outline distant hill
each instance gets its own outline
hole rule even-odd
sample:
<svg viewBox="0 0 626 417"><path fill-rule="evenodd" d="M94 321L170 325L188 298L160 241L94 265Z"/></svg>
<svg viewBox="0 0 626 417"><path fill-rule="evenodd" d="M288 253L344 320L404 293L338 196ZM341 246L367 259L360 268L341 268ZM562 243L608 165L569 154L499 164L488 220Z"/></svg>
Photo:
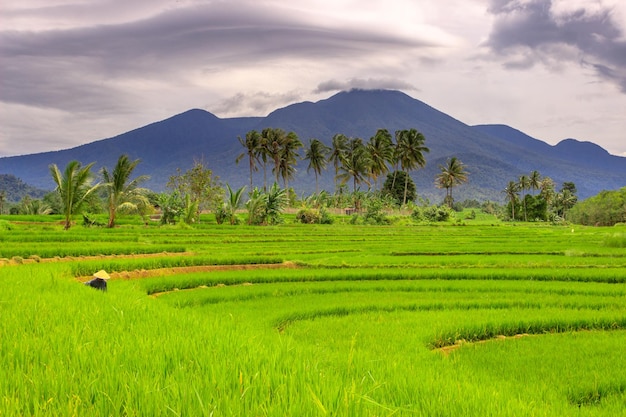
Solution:
<svg viewBox="0 0 626 417"><path fill-rule="evenodd" d="M34 199L41 199L48 191L36 188L27 184L15 176L10 174L0 174L0 193L4 193L4 202L17 202L21 201L23 197L28 196Z"/></svg>
<svg viewBox="0 0 626 417"><path fill-rule="evenodd" d="M195 109L117 136L61 151L0 158L0 173L12 174L39 188L50 189L54 187L47 167L52 163L62 166L75 159L85 163L96 162L95 170L103 166L112 167L123 152L141 160L136 173L152 176L147 186L156 191L162 191L169 176L174 174L177 168L188 169L195 159L202 159L224 183L237 187L248 184L247 163L235 164L235 158L244 150L236 139L252 129L261 130L267 127L276 127L295 132L304 143L315 137L330 145L332 136L338 133L367 140L381 127L393 132L400 129L416 128L424 134L430 151L426 156L427 166L413 175L420 196L439 202L443 199L444 191L434 188L434 177L439 171L437 166L453 155L465 163L470 174L468 183L455 190L455 199L469 198L503 200L502 190L507 182L535 170L554 179L557 184L567 181L575 182L582 198L593 195L604 189L617 189L626 185L626 158L611 155L595 144L568 139L554 147L507 126L497 125L470 126L399 91L377 90L354 90L339 93L322 101L297 103L274 111L266 117L235 118L221 119L206 111ZM299 161L295 180L289 182L300 195L314 191L314 177L306 173L306 162ZM334 189L332 168L321 177L321 186L330 191ZM262 185L262 172L255 175L255 184Z"/></svg>

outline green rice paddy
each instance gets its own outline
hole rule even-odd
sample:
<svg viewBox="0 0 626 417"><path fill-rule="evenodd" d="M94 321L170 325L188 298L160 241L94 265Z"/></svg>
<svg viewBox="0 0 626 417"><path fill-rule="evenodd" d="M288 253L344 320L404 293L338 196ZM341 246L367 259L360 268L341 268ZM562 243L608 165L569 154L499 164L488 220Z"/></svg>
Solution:
<svg viewBox="0 0 626 417"><path fill-rule="evenodd" d="M595 228L485 223L460 226L360 226L341 224L322 226L287 224L275 227L219 226L209 221L194 227L158 227L127 223L116 229L74 227L66 232L57 224L36 219L21 224L3 217L0 232L0 416L514 416L626 416L626 260L624 227ZM112 274L107 293L84 286L81 282L101 268Z"/></svg>

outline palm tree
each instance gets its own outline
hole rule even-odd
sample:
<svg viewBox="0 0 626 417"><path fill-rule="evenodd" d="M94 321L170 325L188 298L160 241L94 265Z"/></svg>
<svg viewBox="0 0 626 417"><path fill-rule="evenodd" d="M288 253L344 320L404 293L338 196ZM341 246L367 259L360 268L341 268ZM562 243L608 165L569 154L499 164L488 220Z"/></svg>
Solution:
<svg viewBox="0 0 626 417"><path fill-rule="evenodd" d="M274 166L272 170L275 176L275 182L278 183L281 172L281 164L283 143L285 140L286 134L283 129L277 128L269 128L263 130L267 139L267 152L268 156L272 159Z"/></svg>
<svg viewBox="0 0 626 417"><path fill-rule="evenodd" d="M562 216L565 221L566 219L566 215L568 210L572 208L577 202L577 196L568 189L565 188L555 196L555 205L557 206L557 210Z"/></svg>
<svg viewBox="0 0 626 417"><path fill-rule="evenodd" d="M273 134L274 129L270 128L266 128L262 130L259 141L259 145L257 157L261 161L263 168L263 178L264 176L263 190L267 192L267 166L268 158L272 157L270 146L272 140Z"/></svg>
<svg viewBox="0 0 626 417"><path fill-rule="evenodd" d="M295 166L299 157L298 151L303 145L296 133L290 132L285 136L284 136L281 143L280 156L279 173L283 180L284 186L287 193L287 197L289 197L289 180L293 178L296 171Z"/></svg>
<svg viewBox="0 0 626 417"><path fill-rule="evenodd" d="M319 194L318 177L321 173L322 170L326 169L327 161L327 157L329 154L331 149L319 140L317 139L310 139L309 144L305 152L305 157L304 159L309 161L309 164L307 168L307 172L313 169L315 174L316 194Z"/></svg>
<svg viewBox="0 0 626 417"><path fill-rule="evenodd" d="M340 172L342 171L338 176L338 177L343 185L351 178L353 182L353 192L356 192L357 185L364 182L369 186L369 182L367 180L367 174L370 170L370 165L371 163L367 151L360 138L352 138L349 142L346 150L341 160Z"/></svg>
<svg viewBox="0 0 626 417"><path fill-rule="evenodd" d="M335 169L335 194L337 191L337 182L339 173L339 169L342 164L342 160L347 149L348 144L349 140L345 135L341 134L337 134L333 136L332 141L331 152L329 156L329 161L332 161Z"/></svg>
<svg viewBox="0 0 626 417"><path fill-rule="evenodd" d="M246 150L237 157L235 161L238 164L243 157L247 155L249 159L250 190L253 186L253 172L259 171L256 163L258 162L260 154L261 136L255 129L246 133L245 140L238 136L238 140L240 143Z"/></svg>
<svg viewBox="0 0 626 417"><path fill-rule="evenodd" d="M448 160L446 166L439 165L440 173L436 178L436 184L437 188L446 188L446 193L445 201L450 208L451 208L453 204L452 191L453 187L461 184L467 182L468 177L463 163L455 157Z"/></svg>
<svg viewBox="0 0 626 417"><path fill-rule="evenodd" d="M528 176L524 175L523 175L519 177L519 181L518 184L519 188L522 192L522 199L524 210L524 221L527 221L526 205L525 192L526 190L530 189L530 181Z"/></svg>
<svg viewBox="0 0 626 417"><path fill-rule="evenodd" d="M370 172L376 186L378 188L378 178L388 173L389 169L387 163L391 163L393 158L393 147L391 134L385 129L379 129L373 137L371 137L367 145L367 149L371 163L370 168Z"/></svg>
<svg viewBox="0 0 626 417"><path fill-rule="evenodd" d="M529 178L529 185L532 190L534 195L536 190L540 188L541 182L541 176L539 172L535 170L533 170L530 175Z"/></svg>
<svg viewBox="0 0 626 417"><path fill-rule="evenodd" d="M103 185L106 191L106 198L109 214L109 218L107 227L111 228L115 226L116 213L119 208L126 208L136 210L139 205L145 205L149 204L146 196L147 190L139 187L140 183L145 181L150 178L145 175L140 176L131 181L129 179L140 160L130 161L129 156L123 153L119 158L111 174L104 166L101 171L104 181Z"/></svg>
<svg viewBox="0 0 626 417"><path fill-rule="evenodd" d="M93 162L83 167L80 162L74 160L68 163L62 174L55 163L49 166L51 175L56 185L55 191L58 192L62 203L62 209L65 217L64 230L71 228L71 217L78 212L88 196L99 188L100 184L92 185L92 178L91 169L94 164Z"/></svg>
<svg viewBox="0 0 626 417"><path fill-rule="evenodd" d="M4 204L6 197L6 193L3 189L1 192L0 190L0 215L4 214L3 213Z"/></svg>
<svg viewBox="0 0 626 417"><path fill-rule="evenodd" d="M396 131L396 138L398 150L398 157L401 168L407 175L405 178L405 188L403 200L403 205L406 205L406 195L408 184L408 176L411 170L424 167L426 163L424 153L429 152L429 148L424 146L425 139L424 135L413 128L409 130Z"/></svg>
<svg viewBox="0 0 626 417"><path fill-rule="evenodd" d="M510 181L507 186L503 191L506 195L506 199L510 202L511 206L512 214L512 220L515 220L515 205L518 201L518 197L519 185L514 181Z"/></svg>
<svg viewBox="0 0 626 417"><path fill-rule="evenodd" d="M555 193L555 184L553 180L549 177L544 177L541 181L539 187L540 192L540 196L545 200L548 206L551 206L553 202Z"/></svg>

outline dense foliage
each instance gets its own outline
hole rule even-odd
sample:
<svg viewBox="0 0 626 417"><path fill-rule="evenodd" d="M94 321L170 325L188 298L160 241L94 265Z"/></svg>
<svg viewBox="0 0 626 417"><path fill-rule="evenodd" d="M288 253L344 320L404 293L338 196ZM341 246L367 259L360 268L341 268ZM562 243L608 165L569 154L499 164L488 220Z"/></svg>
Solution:
<svg viewBox="0 0 626 417"><path fill-rule="evenodd" d="M603 191L597 195L577 203L570 211L570 220L576 223L586 225L611 226L620 223L626 223L626 187L619 190L611 191Z"/></svg>

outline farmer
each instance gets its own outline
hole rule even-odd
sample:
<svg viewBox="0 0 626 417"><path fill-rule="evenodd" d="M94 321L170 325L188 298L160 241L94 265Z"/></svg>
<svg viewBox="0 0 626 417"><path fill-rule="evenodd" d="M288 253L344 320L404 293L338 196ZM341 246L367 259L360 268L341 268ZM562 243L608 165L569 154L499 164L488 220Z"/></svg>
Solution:
<svg viewBox="0 0 626 417"><path fill-rule="evenodd" d="M105 270L101 270L93 274L93 279L84 283L86 285L103 291L107 291L107 280L111 278Z"/></svg>

